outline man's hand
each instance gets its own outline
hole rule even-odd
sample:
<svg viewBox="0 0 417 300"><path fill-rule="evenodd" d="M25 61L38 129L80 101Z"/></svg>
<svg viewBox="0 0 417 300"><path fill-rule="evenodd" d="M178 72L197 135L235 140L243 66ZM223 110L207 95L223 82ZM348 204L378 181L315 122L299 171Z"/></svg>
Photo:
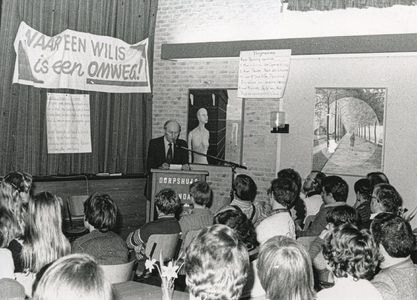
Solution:
<svg viewBox="0 0 417 300"><path fill-rule="evenodd" d="M181 168L181 170L184 170L189 171L190 169L190 168L189 164L183 164Z"/></svg>
<svg viewBox="0 0 417 300"><path fill-rule="evenodd" d="M159 166L159 169L168 170L170 169L170 165L168 163L164 162L160 168Z"/></svg>

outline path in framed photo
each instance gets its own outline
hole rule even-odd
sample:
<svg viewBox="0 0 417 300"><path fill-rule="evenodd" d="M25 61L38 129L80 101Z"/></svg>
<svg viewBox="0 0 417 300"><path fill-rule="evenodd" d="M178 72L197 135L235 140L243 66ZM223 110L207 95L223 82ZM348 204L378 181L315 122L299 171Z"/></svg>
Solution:
<svg viewBox="0 0 417 300"><path fill-rule="evenodd" d="M316 90L313 162L313 170L318 170L328 174L340 174L362 176L374 171L382 171L383 161L384 128L383 124L386 95L386 90L379 88L354 89L340 88L317 88Z"/></svg>

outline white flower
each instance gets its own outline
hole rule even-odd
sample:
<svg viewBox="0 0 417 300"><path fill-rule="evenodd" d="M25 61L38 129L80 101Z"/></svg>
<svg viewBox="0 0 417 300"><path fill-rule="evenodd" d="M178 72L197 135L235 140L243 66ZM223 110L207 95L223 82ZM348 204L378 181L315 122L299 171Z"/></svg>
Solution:
<svg viewBox="0 0 417 300"><path fill-rule="evenodd" d="M154 264L156 263L156 259L147 259L145 263L146 270L147 269L150 271L148 272L152 272L152 271L154 268Z"/></svg>
<svg viewBox="0 0 417 300"><path fill-rule="evenodd" d="M171 260L168 264L168 266L162 266L162 272L161 277L165 277L169 279L173 278L177 278L178 277L176 272L179 267L180 266L175 265L174 266L172 261Z"/></svg>

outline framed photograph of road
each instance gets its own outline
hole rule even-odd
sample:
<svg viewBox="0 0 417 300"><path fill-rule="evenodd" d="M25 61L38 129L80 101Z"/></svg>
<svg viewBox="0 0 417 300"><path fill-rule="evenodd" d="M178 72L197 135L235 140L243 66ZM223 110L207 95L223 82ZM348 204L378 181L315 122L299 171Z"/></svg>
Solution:
<svg viewBox="0 0 417 300"><path fill-rule="evenodd" d="M386 88L316 88L315 101L313 154L313 164L312 169L321 171L327 174L334 174L364 176L370 172L383 170L384 125L386 94Z"/></svg>

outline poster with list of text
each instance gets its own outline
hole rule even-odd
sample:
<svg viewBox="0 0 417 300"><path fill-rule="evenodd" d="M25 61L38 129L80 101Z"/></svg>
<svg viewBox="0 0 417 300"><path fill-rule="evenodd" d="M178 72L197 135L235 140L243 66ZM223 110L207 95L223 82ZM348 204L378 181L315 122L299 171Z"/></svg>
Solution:
<svg viewBox="0 0 417 300"><path fill-rule="evenodd" d="M290 65L291 49L286 49L282 50L272 50L250 51L244 51L240 52L238 90L238 97L243 98L282 98L284 93L288 77L289 69Z"/></svg>
<svg viewBox="0 0 417 300"><path fill-rule="evenodd" d="M69 153L92 153L90 127L90 106L89 95L81 94L70 94L48 93L47 98L47 128L48 154Z"/></svg>

